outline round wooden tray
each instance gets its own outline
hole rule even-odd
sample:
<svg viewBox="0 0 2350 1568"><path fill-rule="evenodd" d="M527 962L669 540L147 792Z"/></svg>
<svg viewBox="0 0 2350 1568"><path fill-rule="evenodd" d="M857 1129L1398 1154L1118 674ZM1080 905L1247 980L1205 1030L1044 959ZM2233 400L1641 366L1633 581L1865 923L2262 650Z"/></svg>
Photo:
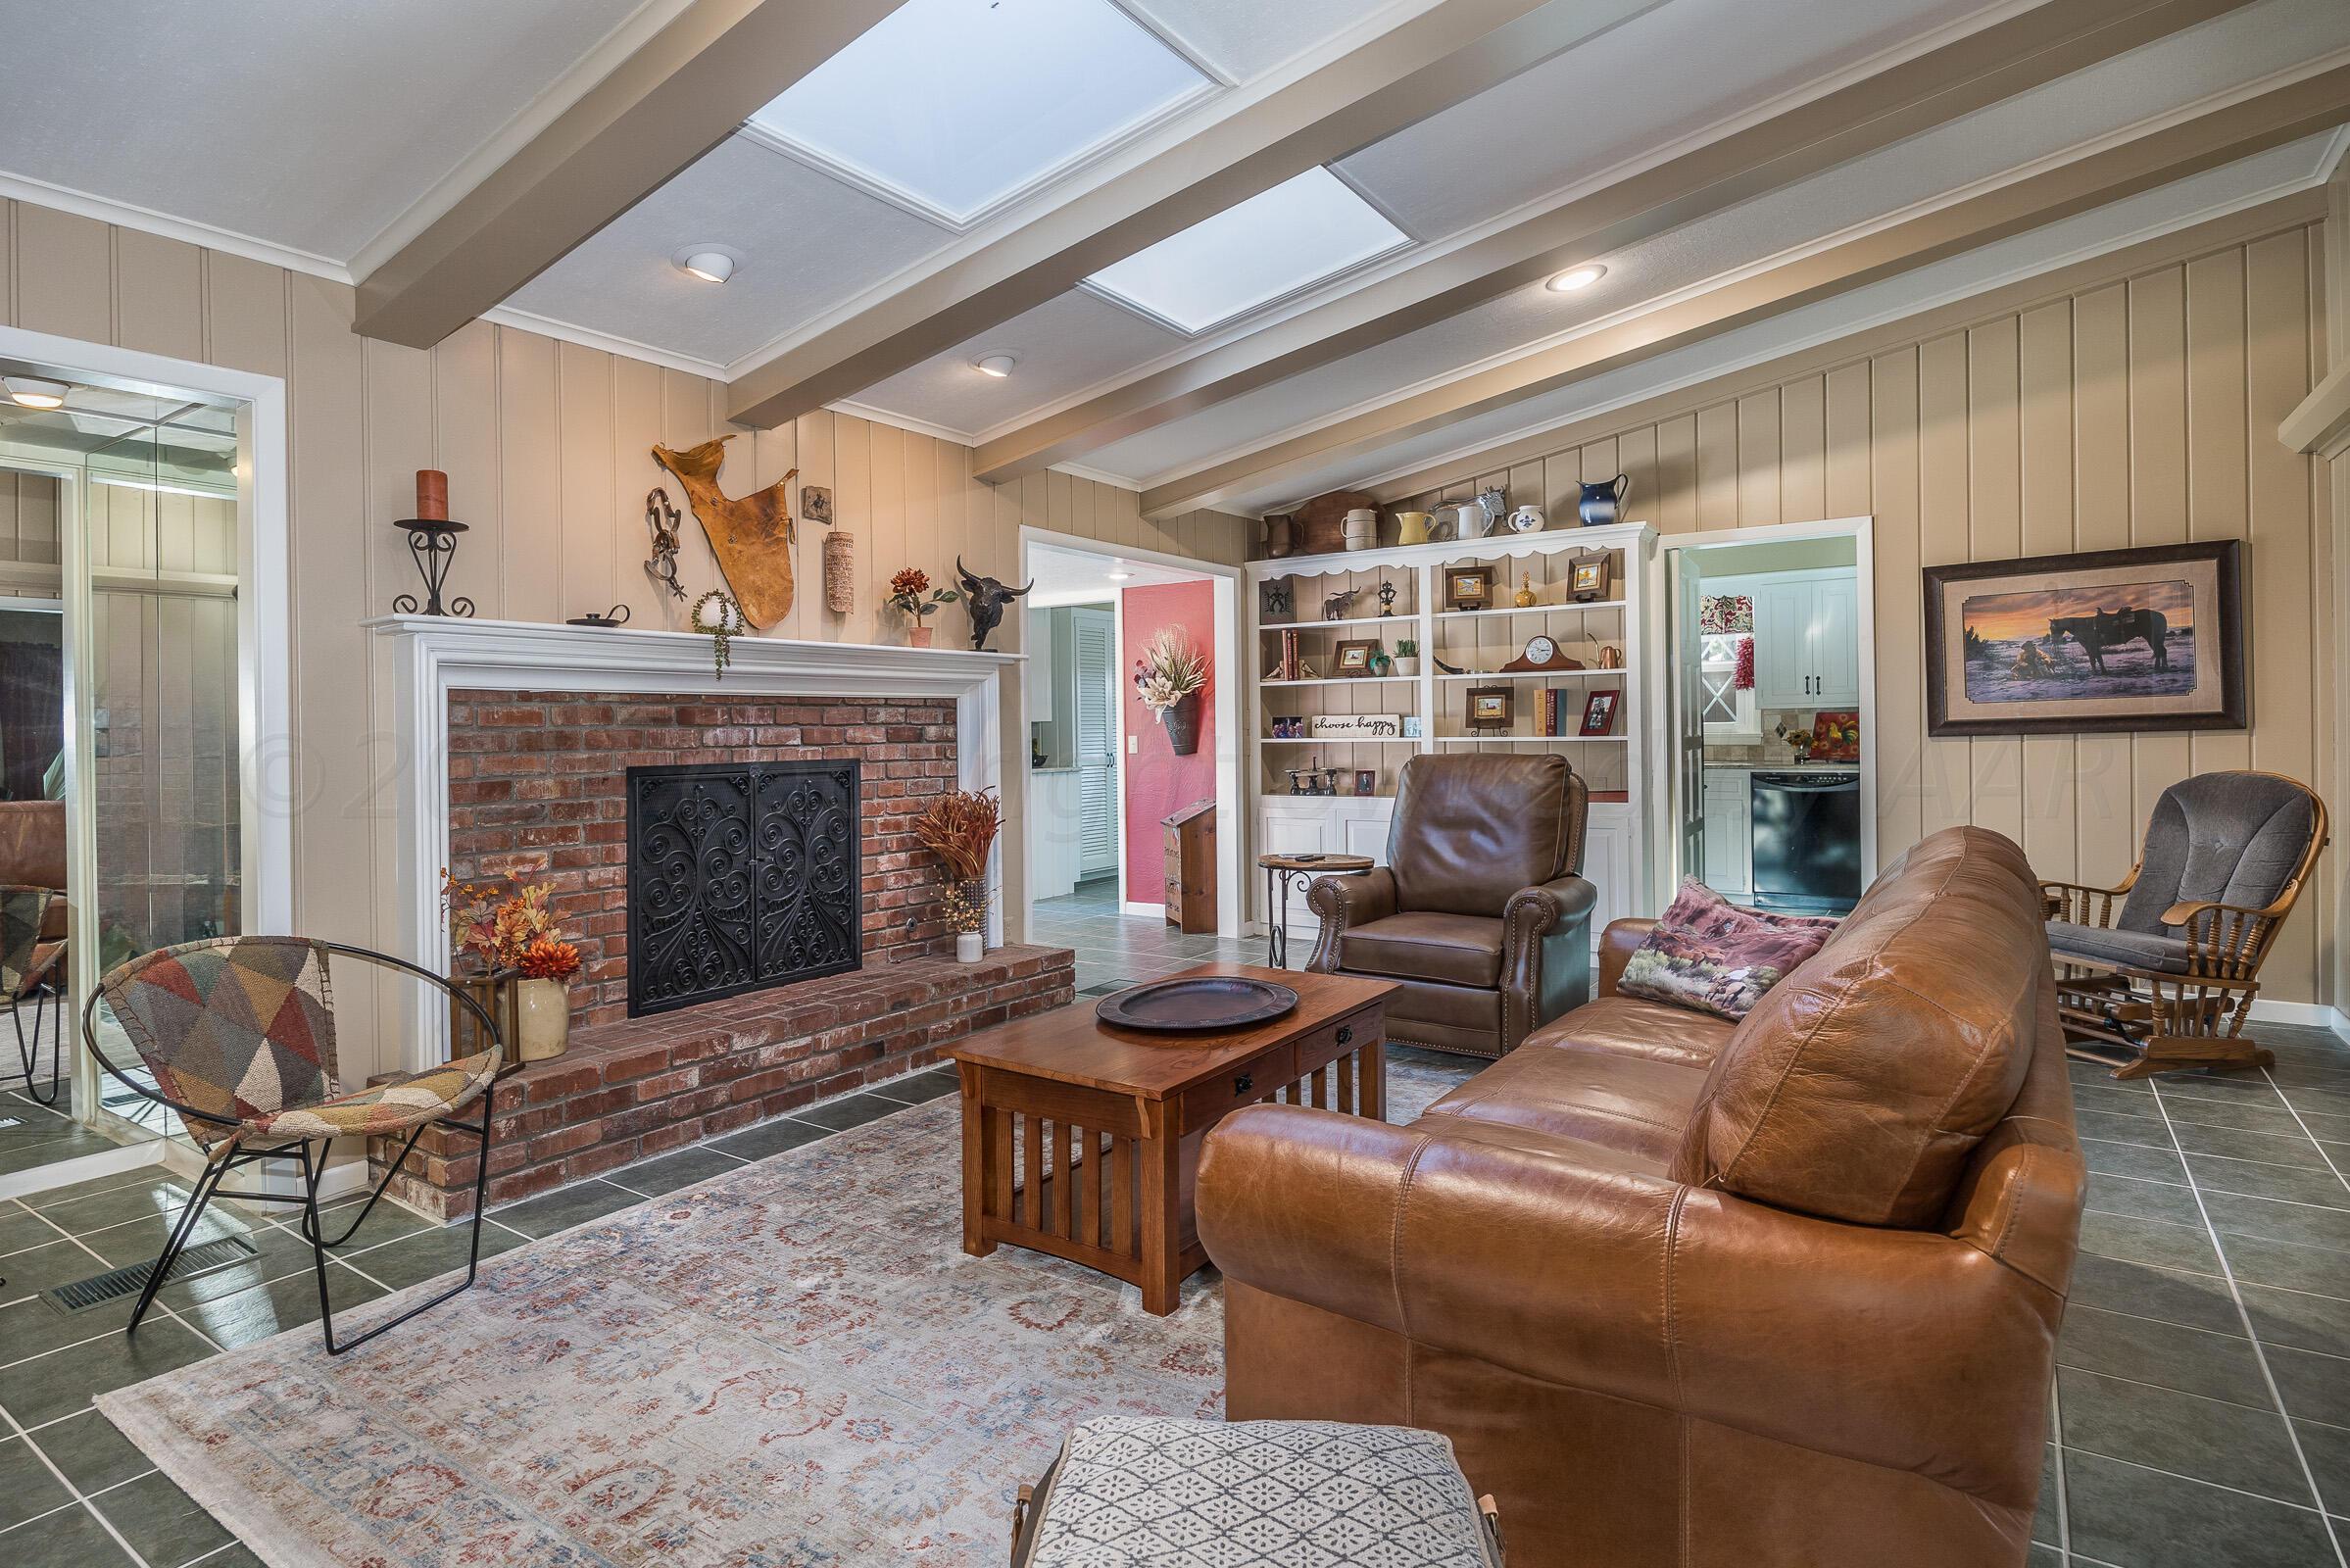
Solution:
<svg viewBox="0 0 2350 1568"><path fill-rule="evenodd" d="M1298 993L1284 985L1238 976L1208 976L1174 979L1127 990L1100 1000L1096 1014L1102 1022L1119 1027L1158 1033L1193 1034L1230 1030L1283 1016L1298 1006Z"/></svg>

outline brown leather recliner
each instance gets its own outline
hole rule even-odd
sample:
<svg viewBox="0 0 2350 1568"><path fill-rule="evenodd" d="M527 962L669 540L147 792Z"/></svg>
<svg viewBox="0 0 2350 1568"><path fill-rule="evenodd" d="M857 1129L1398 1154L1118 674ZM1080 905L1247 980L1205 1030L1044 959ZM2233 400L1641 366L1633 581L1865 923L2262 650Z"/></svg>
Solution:
<svg viewBox="0 0 2350 1568"><path fill-rule="evenodd" d="M1322 925L1308 969L1395 981L1386 1015L1390 1041L1484 1057L1505 1055L1538 1026L1581 1004L1590 996L1591 958L1588 925L1596 891L1581 874L1589 790L1560 756L1418 756L1403 765L1391 823L1386 864L1361 875L1317 878L1307 900Z"/></svg>
<svg viewBox="0 0 2350 1568"><path fill-rule="evenodd" d="M2027 1561L2056 1336L2076 1250L2084 1184L2036 885L2018 847L1988 830L1958 827L1930 837L1881 877L1824 949L1733 1025L1613 991L1645 922L1616 922L1604 937L1598 999L1554 1022L1402 1129L1307 1107L1250 1106L1208 1135L1197 1188L1199 1236L1227 1280L1228 1416L1412 1424L1447 1434L1474 1488L1496 1495L1513 1568L1738 1568L1899 1563L1905 1568L1977 1568Z"/></svg>
<svg viewBox="0 0 2350 1568"><path fill-rule="evenodd" d="M66 808L62 801L0 801L0 884L46 887L63 894L67 887L67 836ZM62 896L51 903L43 923L44 947L36 961L45 968L67 937L69 907Z"/></svg>

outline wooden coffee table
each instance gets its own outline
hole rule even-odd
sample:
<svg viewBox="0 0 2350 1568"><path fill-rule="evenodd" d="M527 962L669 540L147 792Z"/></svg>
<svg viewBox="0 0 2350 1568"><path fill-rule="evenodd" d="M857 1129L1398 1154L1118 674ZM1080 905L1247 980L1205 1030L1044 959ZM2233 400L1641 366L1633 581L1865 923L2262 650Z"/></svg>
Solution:
<svg viewBox="0 0 2350 1568"><path fill-rule="evenodd" d="M1184 973L1241 975L1289 985L1299 993L1299 1007L1282 1018L1227 1032L1182 1036L1111 1028L1097 1018L1093 1000L986 1030L945 1053L958 1063L962 1105L964 1251L982 1257L1006 1242L1070 1259L1140 1287L1146 1311L1164 1316L1176 1307L1180 1283L1207 1261L1196 1232L1193 1198L1202 1137L1220 1118L1245 1105L1275 1101L1324 1107L1376 1119L1384 1117L1384 998L1395 988L1387 982L1218 962Z"/></svg>

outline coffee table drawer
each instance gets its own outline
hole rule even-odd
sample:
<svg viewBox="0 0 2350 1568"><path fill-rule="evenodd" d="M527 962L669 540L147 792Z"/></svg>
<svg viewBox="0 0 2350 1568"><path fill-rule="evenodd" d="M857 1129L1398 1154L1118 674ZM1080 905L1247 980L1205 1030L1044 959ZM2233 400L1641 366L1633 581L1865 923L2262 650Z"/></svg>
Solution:
<svg viewBox="0 0 2350 1568"><path fill-rule="evenodd" d="M1181 1099L1181 1125L1185 1132L1207 1126L1232 1110L1267 1098L1294 1081L1297 1075L1296 1047L1284 1042L1185 1091Z"/></svg>

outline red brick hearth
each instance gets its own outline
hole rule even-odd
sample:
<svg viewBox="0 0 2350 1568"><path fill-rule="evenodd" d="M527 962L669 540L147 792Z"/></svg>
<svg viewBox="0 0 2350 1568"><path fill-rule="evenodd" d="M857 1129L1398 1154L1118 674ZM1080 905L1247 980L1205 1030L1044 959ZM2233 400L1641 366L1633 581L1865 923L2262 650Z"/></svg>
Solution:
<svg viewBox="0 0 2350 1568"><path fill-rule="evenodd" d="M581 948L584 966L571 991L574 1024L603 1024L626 1017L626 767L642 765L838 760L860 762L863 961L867 969L946 951L953 939L936 915L942 873L913 838L912 819L955 779L956 705L949 699L703 699L636 695L460 690L449 703L450 869L462 882L528 871L554 882L556 907Z"/></svg>
<svg viewBox="0 0 2350 1568"><path fill-rule="evenodd" d="M578 1029L563 1056L525 1067L501 1082L490 1189L492 1204L519 1199L794 1110L813 1101L936 1063L940 1050L979 1028L1066 1004L1073 999L1073 955L1066 949L1007 946L972 965L938 956L885 964L661 1014ZM446 1220L469 1214L476 1165L470 1137L428 1131L389 1192L410 1206ZM371 1179L398 1150L396 1141L370 1143Z"/></svg>

